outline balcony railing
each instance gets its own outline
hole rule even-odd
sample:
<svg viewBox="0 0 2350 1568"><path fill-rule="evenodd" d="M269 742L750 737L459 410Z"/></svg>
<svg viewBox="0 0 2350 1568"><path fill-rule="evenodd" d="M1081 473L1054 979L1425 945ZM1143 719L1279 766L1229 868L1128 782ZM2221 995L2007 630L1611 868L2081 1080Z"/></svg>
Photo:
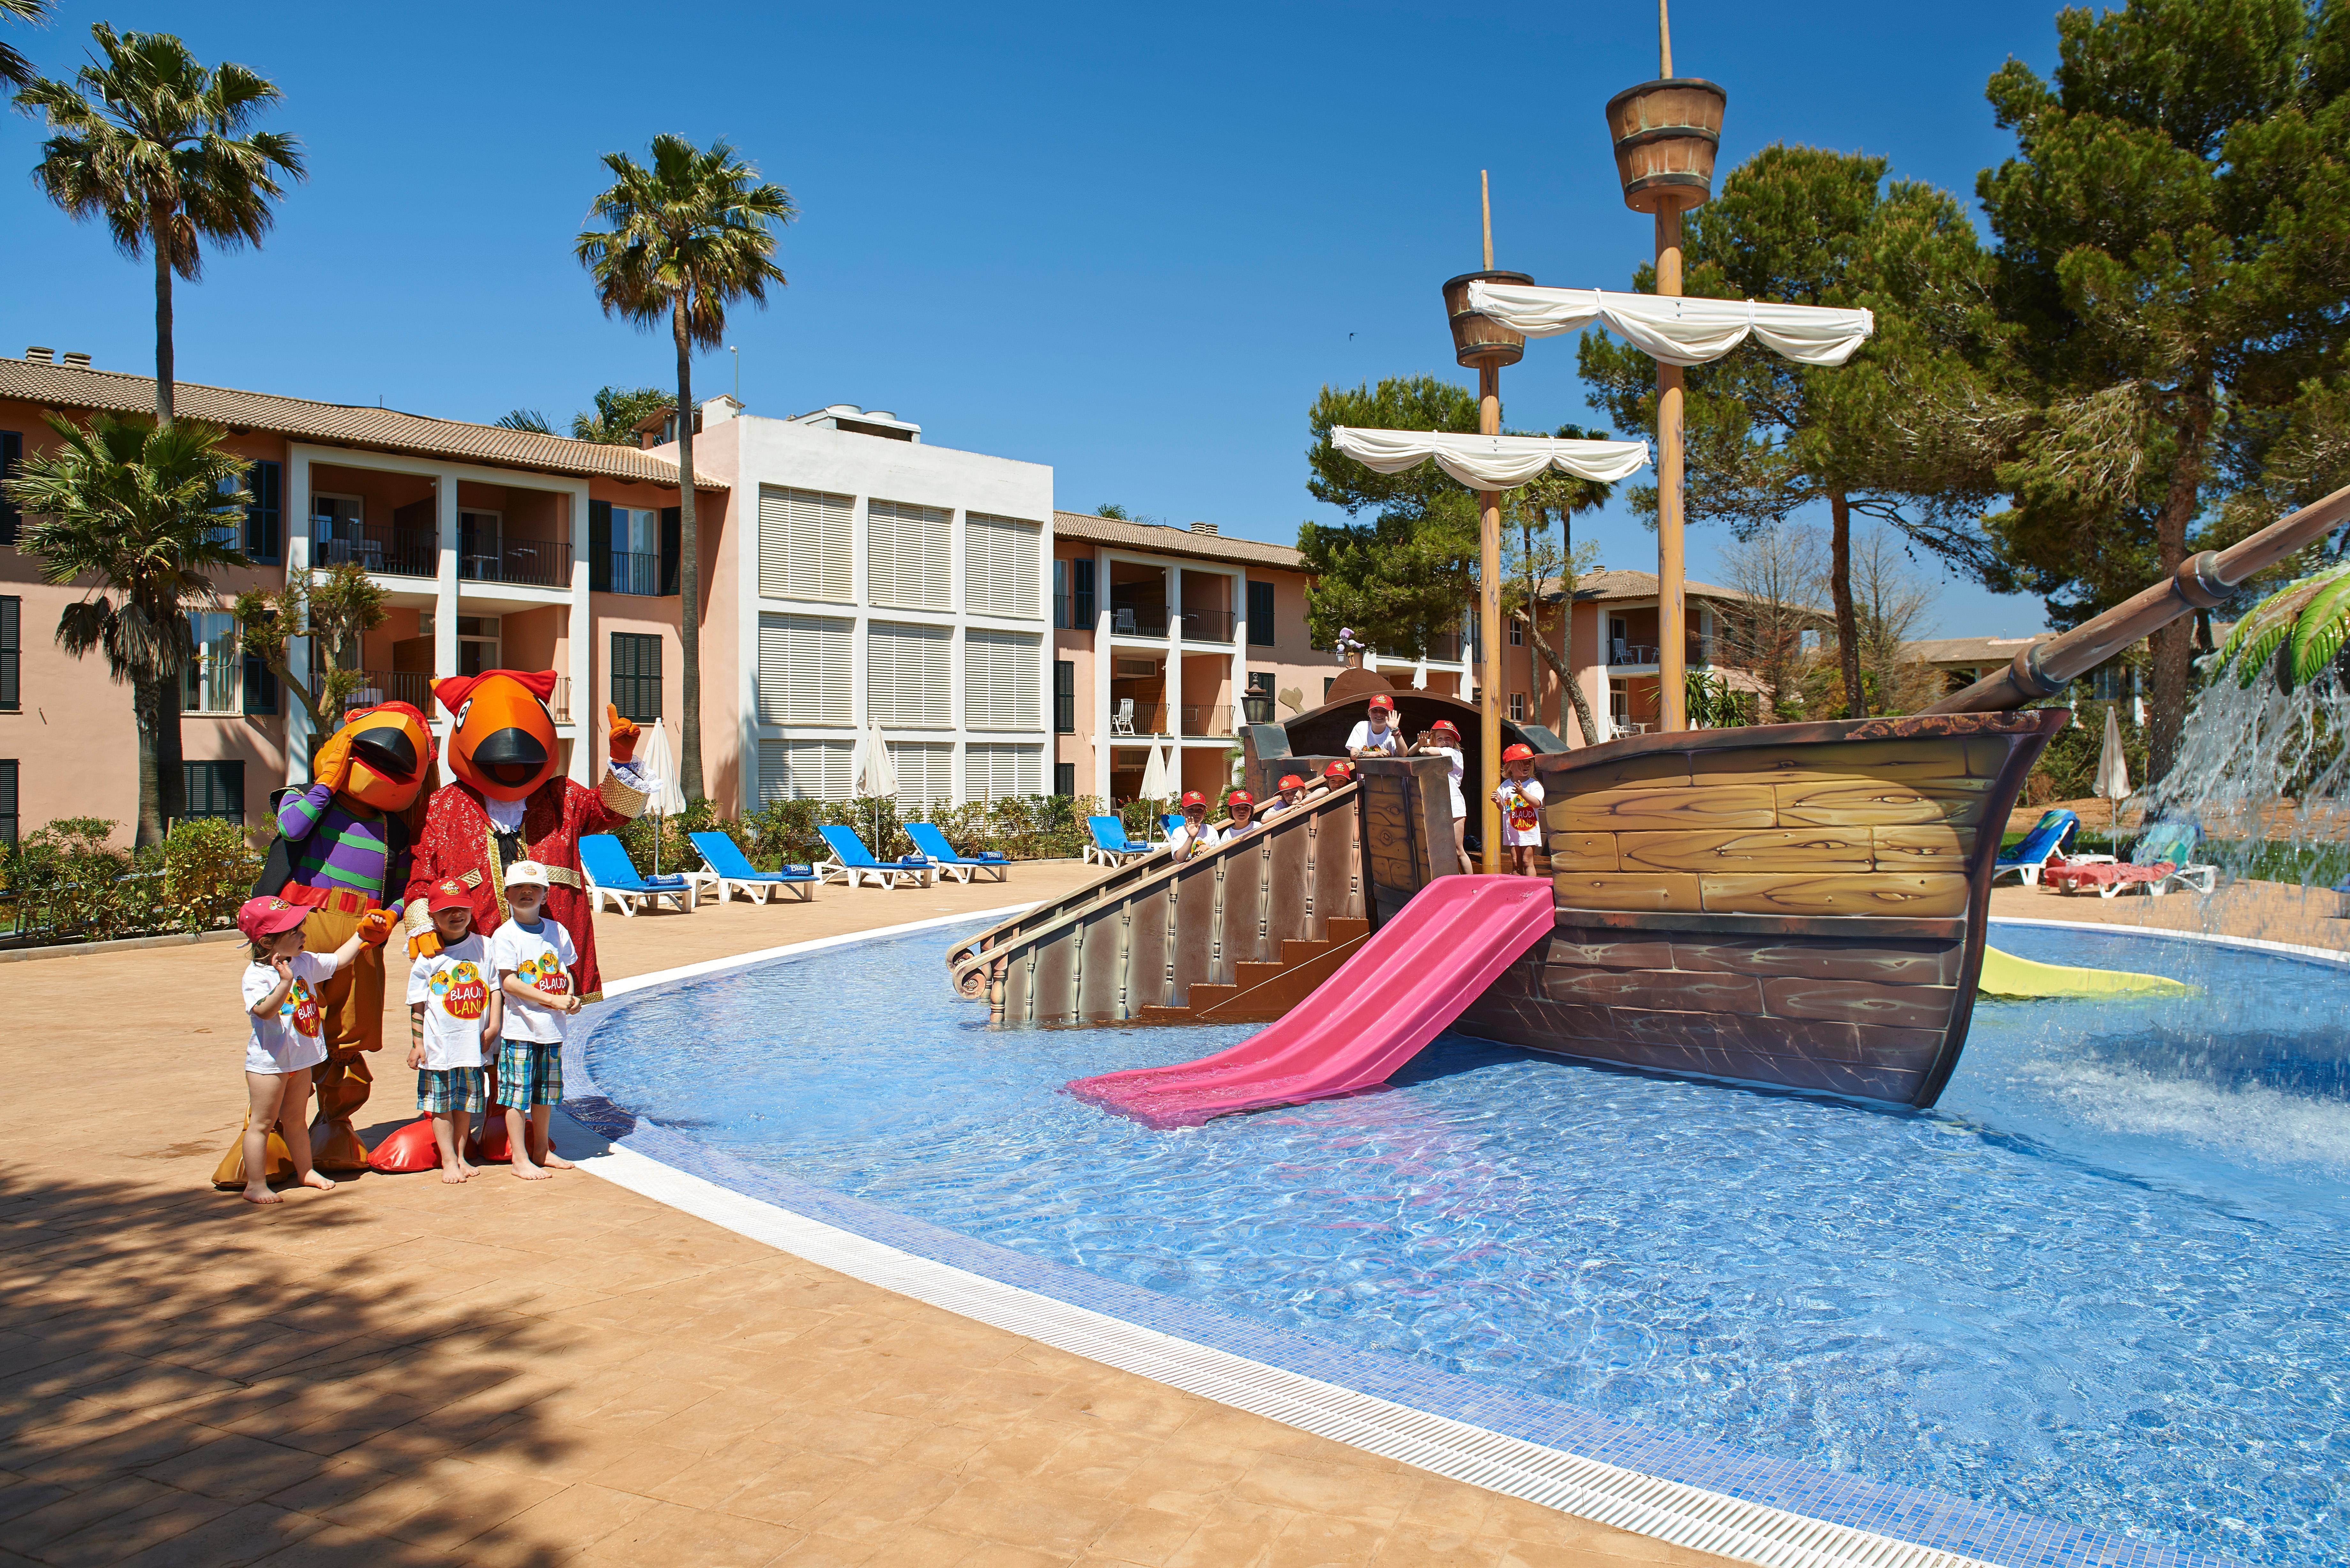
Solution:
<svg viewBox="0 0 2350 1568"><path fill-rule="evenodd" d="M431 577L437 576L438 537L433 529L358 523L322 516L312 519L312 565L326 567L357 564L371 573Z"/></svg>
<svg viewBox="0 0 2350 1568"><path fill-rule="evenodd" d="M612 552L608 556L608 576L593 586L601 591L650 597L660 594L660 558L657 554L635 552Z"/></svg>
<svg viewBox="0 0 2350 1568"><path fill-rule="evenodd" d="M1184 704L1181 708L1181 734L1190 737L1220 737L1232 735L1232 711L1228 703L1201 705Z"/></svg>
<svg viewBox="0 0 2350 1568"><path fill-rule="evenodd" d="M570 585L572 547L567 541L517 539L468 541L459 563L459 576L464 580L565 588ZM659 561L654 557L654 573L657 580Z"/></svg>
<svg viewBox="0 0 2350 1568"><path fill-rule="evenodd" d="M1164 605L1121 605L1113 601L1111 607L1112 630L1114 635L1163 638L1168 630L1168 613Z"/></svg>
<svg viewBox="0 0 2350 1568"><path fill-rule="evenodd" d="M1232 612L1219 609L1187 609L1182 612L1182 639L1192 641L1231 643L1233 639L1236 619Z"/></svg>
<svg viewBox="0 0 2350 1568"><path fill-rule="evenodd" d="M1607 662L1611 667L1656 665L1659 661L1659 649L1652 645L1643 645L1617 640L1611 644Z"/></svg>
<svg viewBox="0 0 2350 1568"><path fill-rule="evenodd" d="M1170 733L1166 727L1169 711L1165 704L1128 704L1128 700L1118 699L1111 701L1110 733L1115 736L1159 736Z"/></svg>
<svg viewBox="0 0 2350 1568"><path fill-rule="evenodd" d="M346 711L378 705L385 701L402 701L415 708L429 719L433 716L432 698L430 687L432 677L424 673L375 670L364 672L366 684L351 692L346 699Z"/></svg>

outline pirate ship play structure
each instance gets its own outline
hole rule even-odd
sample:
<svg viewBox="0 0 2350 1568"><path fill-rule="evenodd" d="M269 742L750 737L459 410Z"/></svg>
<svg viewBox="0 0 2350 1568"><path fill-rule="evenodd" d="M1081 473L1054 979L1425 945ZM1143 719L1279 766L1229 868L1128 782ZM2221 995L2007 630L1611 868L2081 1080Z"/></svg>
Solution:
<svg viewBox="0 0 2350 1568"><path fill-rule="evenodd" d="M1505 740L1533 746L1542 784L1553 882L1458 873L1442 762L1432 758L1360 761L1355 781L1181 866L1146 860L987 931L949 955L957 989L1007 1022L1277 1019L1252 1040L1199 1062L1076 1081L1071 1091L1160 1126L1376 1085L1443 1028L1594 1062L1929 1107L1960 1057L1982 966L1991 863L2025 775L2068 711L2026 708L2176 618L2221 603L2238 585L2350 519L2347 488L2223 551L2191 556L2167 580L2074 631L2028 648L2010 668L1915 716L1690 731L1682 727L1679 370L1728 352L1749 335L1800 363L1842 365L1874 327L1866 312L1677 297L1680 213L1707 200L1725 95L1711 83L1671 77L1668 43L1663 78L1618 95L1607 111L1628 205L1657 216L1659 296L1545 288L1493 267L1488 213L1484 269L1444 285L1458 359L1481 373L1482 434L1333 431L1339 451L1388 472L1430 458L1478 492L1484 520L1480 658L1497 657L1499 493L1549 467L1617 478L1646 462L1643 445L1500 436L1497 372L1523 354L1523 338L1603 322L1659 360L1662 730L1569 751L1549 732L1503 722L1490 668L1477 706L1399 692L1414 730L1443 705L1470 742L1469 799L1482 799ZM1323 710L1242 732L1253 784L1326 761L1378 677L1350 670ZM1488 807L1485 870L1497 870L1498 833Z"/></svg>

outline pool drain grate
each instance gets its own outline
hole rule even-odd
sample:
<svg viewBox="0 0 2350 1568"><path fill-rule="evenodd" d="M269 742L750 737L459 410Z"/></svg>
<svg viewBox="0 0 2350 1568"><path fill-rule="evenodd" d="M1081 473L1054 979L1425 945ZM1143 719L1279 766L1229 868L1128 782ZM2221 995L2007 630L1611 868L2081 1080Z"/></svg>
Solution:
<svg viewBox="0 0 2350 1568"><path fill-rule="evenodd" d="M1401 1462L1600 1523L1771 1568L1989 1568L1981 1560L1815 1519L1553 1449L1382 1399L1132 1324L924 1258L731 1190L622 1147L580 1154L579 1165L607 1180L849 1276L1063 1350Z"/></svg>

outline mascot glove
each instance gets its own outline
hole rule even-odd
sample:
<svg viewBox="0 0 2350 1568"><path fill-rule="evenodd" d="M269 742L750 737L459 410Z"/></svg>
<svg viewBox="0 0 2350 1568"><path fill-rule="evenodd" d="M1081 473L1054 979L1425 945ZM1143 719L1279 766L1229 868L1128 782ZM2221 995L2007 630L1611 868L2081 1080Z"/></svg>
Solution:
<svg viewBox="0 0 2350 1568"><path fill-rule="evenodd" d="M616 706L607 703L609 756L615 763L627 763L633 760L633 753L640 731L637 723L619 715Z"/></svg>
<svg viewBox="0 0 2350 1568"><path fill-rule="evenodd" d="M389 939L395 926L394 918L389 910L377 909L369 911L361 918L358 929L359 934L366 944L372 946L382 946Z"/></svg>
<svg viewBox="0 0 2350 1568"><path fill-rule="evenodd" d="M313 782L328 784L339 793L348 782L351 760L350 730L340 728L321 745L314 759L312 768Z"/></svg>
<svg viewBox="0 0 2350 1568"><path fill-rule="evenodd" d="M442 945L436 930L429 928L422 931L412 935L408 940L408 951L411 961L439 954Z"/></svg>

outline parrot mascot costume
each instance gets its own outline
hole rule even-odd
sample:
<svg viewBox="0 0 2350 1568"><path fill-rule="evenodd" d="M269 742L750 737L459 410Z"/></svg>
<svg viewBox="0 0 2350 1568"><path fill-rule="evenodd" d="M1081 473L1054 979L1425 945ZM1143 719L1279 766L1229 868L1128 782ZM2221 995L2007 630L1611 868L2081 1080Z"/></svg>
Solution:
<svg viewBox="0 0 2350 1568"><path fill-rule="evenodd" d="M579 958L570 976L576 993L590 1002L602 997L590 905L577 847L581 836L615 832L645 811L657 782L639 774L632 761L639 728L608 705L609 768L593 791L562 775L555 721L546 704L557 680L556 671L497 670L435 680L433 697L451 718L444 759L452 781L434 793L410 863L405 920L411 959L440 950L425 897L433 885L454 878L473 895L473 929L486 938L505 921L504 869L518 859L534 859L546 867L550 880L545 915L565 928ZM437 1168L439 1158L429 1115L385 1137L369 1161L376 1171L400 1172ZM479 1132L484 1158L504 1158L504 1120L489 1115Z"/></svg>
<svg viewBox="0 0 2350 1568"><path fill-rule="evenodd" d="M410 875L411 848L432 783L436 743L421 712L396 701L350 711L315 754L311 785L277 795L275 819L279 833L253 891L309 909L302 928L307 950L330 953L358 930L367 939L357 958L323 985L318 1000L328 1056L313 1072L317 1100L311 1139L317 1168L334 1173L366 1169L369 1156L352 1122L369 1097L372 1076L365 1055L381 1049L385 971L382 943L396 928ZM232 1189L244 1185L241 1135L214 1172L214 1185ZM272 1177L292 1174L290 1156L274 1130L267 1145Z"/></svg>

